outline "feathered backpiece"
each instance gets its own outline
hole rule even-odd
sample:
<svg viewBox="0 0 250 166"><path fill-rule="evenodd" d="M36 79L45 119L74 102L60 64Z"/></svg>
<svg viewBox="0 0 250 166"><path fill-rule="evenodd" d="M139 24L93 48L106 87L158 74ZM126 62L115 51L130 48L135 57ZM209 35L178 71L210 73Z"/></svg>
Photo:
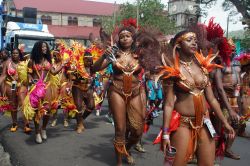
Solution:
<svg viewBox="0 0 250 166"><path fill-rule="evenodd" d="M214 17L212 17L209 21L207 28L207 37L208 41L213 42L218 41L220 38L220 42L218 44L219 55L220 55L224 63L228 66L230 65L230 59L232 52L232 48L229 43L228 44L227 38L223 37L224 32L222 28L219 24L215 23L214 22Z"/></svg>
<svg viewBox="0 0 250 166"><path fill-rule="evenodd" d="M242 66L247 65L249 65L250 63L250 53L242 53L240 56L235 58L235 60L239 61Z"/></svg>
<svg viewBox="0 0 250 166"><path fill-rule="evenodd" d="M95 62L103 55L104 51L104 50L98 47L94 44L93 44L89 47L91 48L86 49L85 52L89 52L92 56L93 58L93 62Z"/></svg>
<svg viewBox="0 0 250 166"><path fill-rule="evenodd" d="M155 34L151 33L152 31L143 30L143 31L138 32L136 35L136 54L138 55L140 63L146 70L152 71L156 70L156 67L161 65L161 59L160 61L161 55L160 57L161 50L160 52L161 48L159 41L156 39Z"/></svg>

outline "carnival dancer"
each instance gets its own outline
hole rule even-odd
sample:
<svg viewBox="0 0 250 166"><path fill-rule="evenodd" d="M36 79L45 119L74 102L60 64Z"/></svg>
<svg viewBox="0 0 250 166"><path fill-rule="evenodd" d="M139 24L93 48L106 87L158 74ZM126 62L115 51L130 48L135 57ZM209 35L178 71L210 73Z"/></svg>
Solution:
<svg viewBox="0 0 250 166"><path fill-rule="evenodd" d="M16 132L18 127L17 120L17 116L18 106L20 106L21 108L23 98L26 94L27 90L27 88L25 88L27 84L27 78L23 78L20 74L20 70L18 70L18 65L20 66L22 65L19 65L23 59L23 57L19 49L13 49L11 56L3 65L3 72L0 79L0 84L4 83L3 96L7 96L8 102L11 107L11 113L12 121L13 123L11 128L10 129L11 132ZM24 120L25 125L24 129L27 133L31 131L31 129L29 128L27 120ZM22 80L22 79L26 79L26 80ZM26 70L22 71L25 72L25 71Z"/></svg>
<svg viewBox="0 0 250 166"><path fill-rule="evenodd" d="M208 72L219 65L212 64L210 63L214 57L213 55L209 54L206 58L201 54L197 52L197 41L195 33L188 31L182 31L177 34L171 42L173 47L172 52L173 54L172 63L168 65L166 59L170 59L170 55L166 55L169 57L162 56L162 60L164 65L162 68L161 74L167 74L161 78L165 78L163 83L164 91L164 106L163 125L162 146L164 153L171 148L171 146L175 147L177 152L172 165L186 165L188 161L192 158L196 151L199 166L200 165L213 165L215 156L215 148L214 135L211 129L211 123L207 114L206 100L214 110L218 117L222 120L225 127L229 132L229 137L234 137L234 131L222 114L219 104L215 98L212 91L208 76ZM169 133L172 129L170 126L170 121L174 107L180 116L179 122L180 124L176 131ZM210 130L205 129L207 125Z"/></svg>
<svg viewBox="0 0 250 166"><path fill-rule="evenodd" d="M3 66L5 62L9 59L10 55L10 54L8 50L4 48L4 49L1 50L0 55L0 74L2 74L3 70ZM0 89L1 95L2 95L4 88L4 84L1 84Z"/></svg>
<svg viewBox="0 0 250 166"><path fill-rule="evenodd" d="M93 86L94 92L93 96L94 95L95 102L96 116L100 116L101 108L102 100L103 102L104 90L102 76L99 72L96 72L94 75L94 81Z"/></svg>
<svg viewBox="0 0 250 166"><path fill-rule="evenodd" d="M214 63L219 65L223 65L226 67L230 66L232 57L231 56L234 48L235 48L234 44L228 40L223 35L224 31L220 25L214 22L214 18L210 18L208 25L202 24L197 25L192 28L195 32L198 37L198 47L205 55L211 51L214 53L218 52L218 56L214 58ZM235 109L232 108L228 100L227 95L224 89L223 84L223 70L225 70L221 68L217 68L212 71L209 74L212 89L215 96L223 109L223 113L227 115L227 119L235 124L238 123L239 117ZM224 157L225 153L225 143L227 138L226 137L223 126L220 119L215 115L211 108L210 116L212 123L215 127L217 133L216 142L216 157ZM235 125L234 126L238 127Z"/></svg>
<svg viewBox="0 0 250 166"><path fill-rule="evenodd" d="M155 118L159 116L159 112L160 108L159 107L162 101L163 96L162 94L162 90L161 81L159 80L155 80L157 76L155 73L154 75L151 71L149 79L147 81L147 88L149 103L150 107L150 111L152 107L153 109L152 113L151 113L153 118Z"/></svg>
<svg viewBox="0 0 250 166"><path fill-rule="evenodd" d="M113 73L113 71L112 64L110 64L104 71L102 76L103 80L103 96L104 94L103 98L105 98L107 95L107 91L109 88L111 81L110 79ZM112 114L110 110L109 110L107 114L104 116L107 118L108 122L110 122L114 127L114 122Z"/></svg>
<svg viewBox="0 0 250 166"><path fill-rule="evenodd" d="M226 93L228 101L230 105L233 110L237 115L239 117L239 115L238 115L240 112L238 102L240 95L240 67L238 66L236 66L231 62L229 66L226 66L226 64L223 70L222 68L222 79L223 87ZM231 149L232 146L234 142L235 138L227 138L226 143L225 152L225 156L233 159L238 160L240 159L240 155L234 153ZM224 105L224 103L222 103L223 112L225 116L234 129L236 133L238 132L239 124L239 118L236 119L232 119L228 113L228 111ZM234 56L233 52L231 55L231 60L233 60Z"/></svg>
<svg viewBox="0 0 250 166"><path fill-rule="evenodd" d="M29 120L34 120L35 130L36 135L35 139L36 143L41 143L47 139L46 129L49 119L50 108L51 94L50 90L46 90L49 85L49 78L48 76L50 72L51 68L51 56L48 44L43 41L39 41L34 44L32 51L30 59L28 65L28 76L30 87L30 89L24 101L24 107L23 109L25 117ZM40 123L41 117L43 120L42 126L40 129Z"/></svg>
<svg viewBox="0 0 250 166"><path fill-rule="evenodd" d="M245 128L246 130L246 123L247 121L250 117L250 51L249 49L246 53L242 53L239 57L235 58L240 62L241 66L242 74L241 93L241 98L242 110L241 114L240 123L238 134L239 136L249 138L250 136L246 133Z"/></svg>
<svg viewBox="0 0 250 166"><path fill-rule="evenodd" d="M94 111L94 101L92 85L92 69L93 59L91 53L88 51L84 52L83 47L76 43L73 49L76 54L75 56L78 56L75 66L73 65L71 70L73 71L71 75L71 79L73 82L72 89L72 93L75 105L76 105L78 112L76 115L77 124L77 128L76 129L77 133L81 133L84 130L83 119L86 119L91 113L93 109ZM85 107L84 109L83 101L84 101Z"/></svg>
<svg viewBox="0 0 250 166"><path fill-rule="evenodd" d="M0 74L2 74L3 66L3 65L9 57L9 53L10 54L8 50L6 49L2 49L0 53L0 63L1 61L0 66Z"/></svg>
<svg viewBox="0 0 250 166"><path fill-rule="evenodd" d="M142 68L140 66L138 61L138 57L135 53L135 37L134 39L135 32L135 28L130 25L135 25L134 21L130 19L126 21L127 24L120 28L118 32L118 38L117 45L107 49L103 56L95 63L93 67L94 71L99 71L105 68L112 63L113 67L113 73L108 93L108 97L109 107L113 115L114 120L115 124L115 133L114 144L117 162L117 165L122 165L122 157L124 154L127 158L127 162L131 164L134 163L134 160L129 152L130 148L139 141L143 132L144 116L144 111L142 103L142 99L140 93L140 87L141 85L138 76ZM127 145L125 139L126 128L130 129L129 130L129 135ZM111 43L112 46L112 40Z"/></svg>
<svg viewBox="0 0 250 166"><path fill-rule="evenodd" d="M51 124L52 127L56 126L57 122L57 115L58 109L59 107L63 109L64 118L63 123L64 127L68 127L69 125L69 112L74 111L75 111L76 114L76 108L74 104L73 105L73 100L71 92L72 84L70 80L69 81L69 76L67 72L69 68L67 67L68 59L63 60L62 53L61 55L60 50L55 50L51 52L54 60L54 62L51 69L50 80L50 84L49 88L51 89L51 113L53 116L53 120Z"/></svg>

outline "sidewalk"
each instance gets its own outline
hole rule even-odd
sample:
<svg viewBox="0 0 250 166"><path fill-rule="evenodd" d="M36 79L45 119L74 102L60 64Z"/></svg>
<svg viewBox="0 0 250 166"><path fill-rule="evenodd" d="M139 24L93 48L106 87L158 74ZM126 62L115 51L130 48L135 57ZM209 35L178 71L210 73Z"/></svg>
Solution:
<svg viewBox="0 0 250 166"><path fill-rule="evenodd" d="M0 166L11 166L10 159L10 155L6 152L5 152L3 147L0 142Z"/></svg>

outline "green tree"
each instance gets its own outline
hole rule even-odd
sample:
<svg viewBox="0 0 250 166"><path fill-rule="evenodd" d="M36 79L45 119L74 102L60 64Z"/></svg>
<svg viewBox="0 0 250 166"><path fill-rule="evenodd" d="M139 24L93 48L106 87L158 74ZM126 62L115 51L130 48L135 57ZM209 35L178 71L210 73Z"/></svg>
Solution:
<svg viewBox="0 0 250 166"><path fill-rule="evenodd" d="M167 11L165 9L166 6L162 3L161 4L161 0L140 0L139 7L139 24L142 28L143 27L155 28L165 34L171 34L175 33L175 26L173 22L171 22L167 15ZM120 10L116 13L114 14L115 20L115 22L110 21L110 18L107 18L103 19L103 26L107 32L111 32L109 31L114 27L114 23L115 25L120 24L121 20L131 18L136 18L137 14L137 4L135 3L127 3L129 2L125 3L120 6Z"/></svg>

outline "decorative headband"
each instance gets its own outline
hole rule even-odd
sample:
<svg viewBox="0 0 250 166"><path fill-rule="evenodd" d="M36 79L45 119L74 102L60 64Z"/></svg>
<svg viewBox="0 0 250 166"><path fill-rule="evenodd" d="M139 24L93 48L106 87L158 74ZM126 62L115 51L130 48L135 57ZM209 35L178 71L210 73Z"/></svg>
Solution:
<svg viewBox="0 0 250 166"><path fill-rule="evenodd" d="M129 33L128 34L132 35L132 33L130 31L126 30L122 30L119 34L119 36L123 34Z"/></svg>
<svg viewBox="0 0 250 166"><path fill-rule="evenodd" d="M196 34L193 32L190 32L186 33L176 39L176 43L174 44L179 44L180 42L189 38L192 37L196 38Z"/></svg>

